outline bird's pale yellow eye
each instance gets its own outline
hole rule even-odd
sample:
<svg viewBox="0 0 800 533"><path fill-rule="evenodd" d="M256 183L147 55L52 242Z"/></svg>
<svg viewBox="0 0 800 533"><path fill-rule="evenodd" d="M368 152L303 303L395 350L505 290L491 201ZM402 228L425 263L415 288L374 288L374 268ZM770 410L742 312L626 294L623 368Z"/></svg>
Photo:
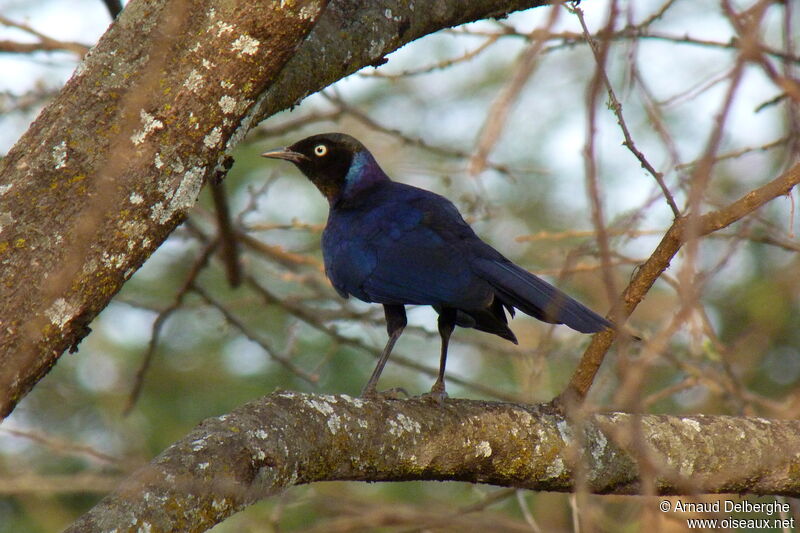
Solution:
<svg viewBox="0 0 800 533"><path fill-rule="evenodd" d="M315 146L314 151L315 155L319 157L325 156L328 152L328 149L326 145L322 144Z"/></svg>

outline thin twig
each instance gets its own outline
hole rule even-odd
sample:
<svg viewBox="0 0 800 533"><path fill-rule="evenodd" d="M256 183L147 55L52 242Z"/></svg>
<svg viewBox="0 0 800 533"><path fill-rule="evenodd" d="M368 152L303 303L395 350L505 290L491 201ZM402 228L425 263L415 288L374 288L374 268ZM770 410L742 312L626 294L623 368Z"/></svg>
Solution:
<svg viewBox="0 0 800 533"><path fill-rule="evenodd" d="M785 173L762 186L753 190L724 208L707 213L699 217L696 224L696 231L692 234L686 233L687 218L683 217L676 219L648 260L637 270L623 293L618 314L623 317L628 317L637 307L655 282L669 265L675 255L691 236L695 239L715 232L730 225L755 211L771 200L790 193L800 181L800 164L796 164ZM582 401L585 397L603 360L615 337L615 333L609 330L595 335L575 371L568 386L560 395L558 401L567 405Z"/></svg>
<svg viewBox="0 0 800 533"><path fill-rule="evenodd" d="M659 185L666 201L676 218L680 216L680 210L677 205L663 178L663 174L657 171L640 150L636 146L623 115L622 106L604 69L603 57L588 30L582 10L576 7L574 11L582 27L586 39L598 64L598 73L606 87L610 102L610 106L616 117L624 138L623 145L630 150L640 163L642 167L650 173ZM610 40L604 39L606 48ZM609 32L613 28L607 28Z"/></svg>
<svg viewBox="0 0 800 533"><path fill-rule="evenodd" d="M402 131L385 126L377 122L362 112L347 103L339 97L328 92L324 92L321 94L348 115L370 128L376 131L390 135L399 139L405 144L423 149L434 154L451 158L460 159L466 159L471 155L467 152L462 150L431 145L420 138L412 137L405 134ZM489 162L485 166L516 180L514 171L506 165Z"/></svg>
<svg viewBox="0 0 800 533"><path fill-rule="evenodd" d="M56 453L63 454L86 456L101 462L116 465L121 463L120 459L111 455L101 452L91 446L69 442L54 438L48 435L34 431L0 427L0 431L20 438L24 438L48 448Z"/></svg>
<svg viewBox="0 0 800 533"><path fill-rule="evenodd" d="M230 211L224 182L214 182L210 184L217 222L219 250L220 256L225 267L226 276L231 287L237 287L241 284L242 267L239 255L238 239L231 220Z"/></svg>
<svg viewBox="0 0 800 533"><path fill-rule="evenodd" d="M224 304L210 295L205 289L195 283L192 285L191 290L201 296L202 299L221 313L228 323L235 327L250 340L254 342L263 348L269 357L283 366L289 371L295 375L313 385L317 384L319 380L319 376L315 374L310 374L292 362L287 352L278 350L268 341L256 333L240 320L230 311L226 308Z"/></svg>
<svg viewBox="0 0 800 533"><path fill-rule="evenodd" d="M74 53L82 58L88 53L90 46L75 42L61 41L50 37L25 24L17 22L0 15L0 24L21 30L39 39L38 43L22 43L11 41L0 41L0 51L19 53L28 53L38 51L68 51Z"/></svg>
<svg viewBox="0 0 800 533"><path fill-rule="evenodd" d="M128 415L135 405L140 395L146 374L155 353L163 326L171 315L180 308L186 295L203 269L207 266L209 258L216 247L216 241L210 241L196 259L182 285L176 294L171 304L159 313L153 324L149 343L139 368L133 379L133 385L126 404L123 410L123 415Z"/></svg>
<svg viewBox="0 0 800 533"><path fill-rule="evenodd" d="M466 62L481 54L498 40L503 34L488 35L481 44L476 48L457 57L441 61L434 64L414 69L405 70L397 73L385 73L380 69L367 72L360 72L359 75L367 78L372 77L393 80L403 79L411 76L422 75L451 67L459 63Z"/></svg>
<svg viewBox="0 0 800 533"><path fill-rule="evenodd" d="M477 139L474 151L468 162L468 174L475 179L486 167L489 154L500 138L508 116L512 107L535 70L545 42L544 38L534 37L530 45L521 53L511 79L500 92L490 107ZM554 8L550 12L543 34L548 32L555 24L560 13L560 9Z"/></svg>
<svg viewBox="0 0 800 533"><path fill-rule="evenodd" d="M590 82L586 100L587 113L586 136L583 155L587 192L591 209L591 219L597 233L597 241L600 253L603 280L609 302L614 302L617 296L617 292L612 270L609 240L606 230L604 211L597 174L595 146L596 128L597 100L600 90L600 85L604 81L610 96L615 101L605 70L610 41L604 39L600 45L591 40L582 11L576 4L571 8L566 8L576 15L589 41L589 45L596 60L595 73ZM609 12L607 23L603 33L612 33L617 11L617 2L612 2Z"/></svg>

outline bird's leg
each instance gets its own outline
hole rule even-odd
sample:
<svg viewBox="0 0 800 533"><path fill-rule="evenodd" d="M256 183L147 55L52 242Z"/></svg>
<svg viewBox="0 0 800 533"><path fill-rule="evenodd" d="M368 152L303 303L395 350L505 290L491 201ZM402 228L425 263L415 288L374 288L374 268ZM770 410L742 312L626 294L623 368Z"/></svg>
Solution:
<svg viewBox="0 0 800 533"><path fill-rule="evenodd" d="M407 323L405 309L403 305L394 305L384 304L384 310L389 338L380 356L377 364L368 382L362 391L361 396L369 398L378 396L376 387L381 374L386 363L390 355L394 345L402 333Z"/></svg>
<svg viewBox="0 0 800 533"><path fill-rule="evenodd" d="M456 323L456 309L450 308L443 308L439 314L438 323L438 328L441 339L441 350L439 371L437 379L433 385L430 392L427 396L431 397L441 403L447 396L444 378L449 341L450 337L454 330Z"/></svg>

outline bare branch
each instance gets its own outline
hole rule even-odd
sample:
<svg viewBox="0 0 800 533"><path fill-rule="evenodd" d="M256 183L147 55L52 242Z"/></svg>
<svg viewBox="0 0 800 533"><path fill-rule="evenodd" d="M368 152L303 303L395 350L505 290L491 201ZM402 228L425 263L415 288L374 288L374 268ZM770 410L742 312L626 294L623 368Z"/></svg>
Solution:
<svg viewBox="0 0 800 533"><path fill-rule="evenodd" d="M0 24L10 27L16 28L36 37L39 41L35 43L23 43L4 40L0 42L0 52L21 53L29 53L39 51L66 51L71 52L82 58L87 54L90 48L88 45L75 42L61 41L50 37L25 24L13 21L4 16L0 15Z"/></svg>
<svg viewBox="0 0 800 533"><path fill-rule="evenodd" d="M104 494L118 486L122 478L118 475L85 473L67 475L49 475L23 474L15 476L0 476L0 494L9 496L34 494L39 495L89 493Z"/></svg>
<svg viewBox="0 0 800 533"><path fill-rule="evenodd" d="M511 109L528 81L534 73L545 41L538 33L532 36L532 41L520 55L518 59L514 74L495 99L487 113L479 134L474 151L468 163L468 174L475 179L486 168L489 155L501 136L502 132ZM560 13L559 8L553 8L546 25L547 31L554 26Z"/></svg>
<svg viewBox="0 0 800 533"><path fill-rule="evenodd" d="M577 7L573 10L578 17L584 32L584 37L589 44L598 65L597 75L601 77L608 93L611 108L616 116L624 138L624 144L640 162L641 166L651 174L658 184L666 201L676 218L680 215L680 211L663 178L663 173L657 171L642 152L636 147L624 117L621 104L605 71L604 65L601 61L601 55L586 25L582 10ZM610 40L606 38L603 42L606 49L609 45ZM604 35L608 35L614 28L609 27ZM665 4L664 9L669 6Z"/></svg>
<svg viewBox="0 0 800 533"><path fill-rule="evenodd" d="M587 194L591 208L591 215L592 223L595 229L602 267L602 276L607 295L610 302L614 301L617 294L611 264L611 255L598 176L595 146L596 132L597 101L601 88L601 80L605 82L609 94L613 95L605 70L611 41L607 39L603 39L598 43L590 39L589 44L596 61L595 72L589 83L586 99L587 114L586 139L583 150L584 170ZM607 23L602 34L612 34L618 8L616 2L612 2L609 10ZM589 33L582 10L576 5L573 10L577 16L586 35ZM613 317L614 322L621 322L618 318Z"/></svg>
<svg viewBox="0 0 800 533"><path fill-rule="evenodd" d="M698 238L709 234L731 225L777 197L790 194L791 190L800 182L800 164L796 164L787 172L768 183L748 193L725 208L707 213L697 218L696 231L693 235L686 232L689 219L686 216L676 219L648 260L638 269L623 294L618 311L610 313L610 316L628 317L639 304L655 282L668 267L675 254L691 237ZM566 389L560 396L560 401L570 404L575 400L582 400L586 395L603 360L615 337L613 332L607 331L595 335L583 356Z"/></svg>
<svg viewBox="0 0 800 533"><path fill-rule="evenodd" d="M134 377L133 385L123 412L128 415L139 398L146 374L154 356L164 325L169 317L180 308L186 295L192 287L200 273L205 269L218 241L206 243L205 249L199 254L182 285L177 292L172 303L160 312L153 323L152 329L148 346L141 363Z"/></svg>

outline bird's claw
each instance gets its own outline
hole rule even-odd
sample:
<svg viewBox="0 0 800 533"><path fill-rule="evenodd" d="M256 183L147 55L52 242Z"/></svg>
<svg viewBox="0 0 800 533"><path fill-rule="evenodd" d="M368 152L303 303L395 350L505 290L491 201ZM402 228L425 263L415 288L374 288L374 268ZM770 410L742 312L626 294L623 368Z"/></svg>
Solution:
<svg viewBox="0 0 800 533"><path fill-rule="evenodd" d="M434 385L430 392L420 395L419 398L425 400L433 401L437 403L440 407L444 406L444 402L449 397L443 386L438 387Z"/></svg>

